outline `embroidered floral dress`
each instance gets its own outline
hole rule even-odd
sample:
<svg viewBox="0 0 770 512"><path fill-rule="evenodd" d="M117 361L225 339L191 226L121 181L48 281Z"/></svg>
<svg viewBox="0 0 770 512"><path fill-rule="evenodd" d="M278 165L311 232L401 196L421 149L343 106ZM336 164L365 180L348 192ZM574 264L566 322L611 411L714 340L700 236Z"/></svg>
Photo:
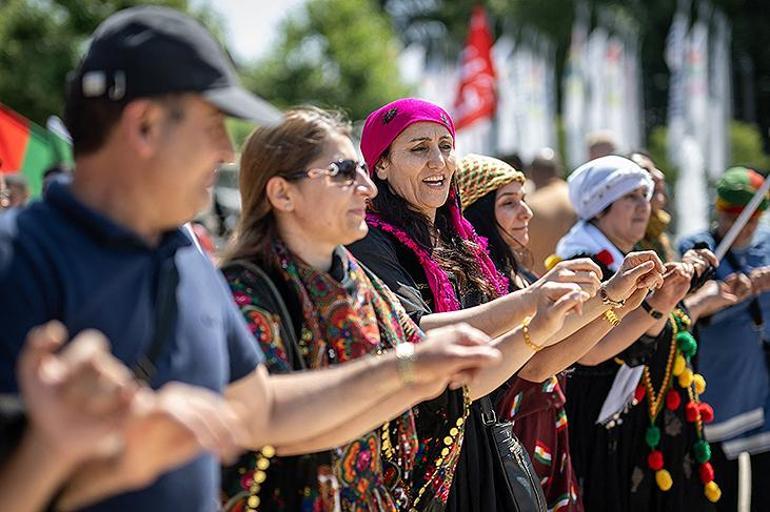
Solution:
<svg viewBox="0 0 770 512"><path fill-rule="evenodd" d="M274 457L267 462L263 453L251 453L225 472L223 483L226 504L234 510L394 512L407 509L416 503L430 503L436 493L442 492L441 480L447 468L452 468L460 450L443 445L445 432L435 428L431 408L441 409L440 402L432 401L415 408L351 443L323 453L293 457ZM408 317L387 288L373 276L368 275L343 247L336 250L330 273L318 272L292 256L284 246L276 244L276 252L281 263L281 271L269 274L292 318L292 327L297 334L302 367L311 369L331 366L391 348L402 341L418 342L423 334ZM257 341L265 352L267 366L271 373L284 373L298 369L290 363L287 336L282 335L281 317L255 284L255 277L249 269L236 264L224 271L236 301ZM454 411L446 420L457 422L457 436L462 439L462 411Z"/></svg>

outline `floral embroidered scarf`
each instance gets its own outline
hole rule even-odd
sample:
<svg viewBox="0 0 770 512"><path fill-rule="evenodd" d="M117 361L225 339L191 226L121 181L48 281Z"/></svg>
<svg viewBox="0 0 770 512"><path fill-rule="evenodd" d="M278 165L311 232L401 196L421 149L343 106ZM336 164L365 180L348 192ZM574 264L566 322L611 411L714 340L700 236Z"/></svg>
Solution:
<svg viewBox="0 0 770 512"><path fill-rule="evenodd" d="M367 275L346 249L340 247L334 252L344 268L344 278L339 282L327 273L318 271L292 255L282 243L276 243L274 248L284 276L299 299L303 316L303 327L299 342L300 348L308 368L320 368L338 364L392 348L403 342L419 342L423 334L400 307L394 307L397 301L380 281ZM342 510L359 511L396 511L410 492L407 478L397 478L413 470L418 444L414 417L411 410L378 429L332 451L332 469L338 483Z"/></svg>

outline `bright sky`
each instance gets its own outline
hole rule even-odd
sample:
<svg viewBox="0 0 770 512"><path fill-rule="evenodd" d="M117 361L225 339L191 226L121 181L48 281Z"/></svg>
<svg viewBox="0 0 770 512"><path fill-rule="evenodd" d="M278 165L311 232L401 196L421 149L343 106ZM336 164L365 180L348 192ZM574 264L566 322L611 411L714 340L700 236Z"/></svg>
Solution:
<svg viewBox="0 0 770 512"><path fill-rule="evenodd" d="M266 54L268 49L276 42L277 31L282 20L290 13L296 10L306 0L194 0L194 3L209 5L223 16L226 26L229 48L239 60L253 60Z"/></svg>

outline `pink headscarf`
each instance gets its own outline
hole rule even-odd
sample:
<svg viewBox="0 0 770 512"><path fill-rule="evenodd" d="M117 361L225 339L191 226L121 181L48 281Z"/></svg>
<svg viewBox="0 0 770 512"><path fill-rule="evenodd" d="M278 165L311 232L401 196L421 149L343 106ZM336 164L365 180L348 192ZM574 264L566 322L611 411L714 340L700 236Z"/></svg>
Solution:
<svg viewBox="0 0 770 512"><path fill-rule="evenodd" d="M454 145L455 131L453 120L444 109L432 103L414 98L406 98L394 101L372 112L367 118L362 132L361 143L361 151L370 170L373 174L375 165L397 136L409 126L417 122L432 122L445 126L452 136ZM457 311L462 308L447 272L436 263L429 252L412 239L402 227L390 224L376 212L371 212L366 215L368 224L391 234L414 253L424 270L434 299L434 312ZM447 203L453 227L458 235L465 240L473 242L477 247L475 255L484 276L494 287L499 296L508 293L508 280L497 271L486 250L486 240L478 236L472 226L461 214L457 192L452 188Z"/></svg>
<svg viewBox="0 0 770 512"><path fill-rule="evenodd" d="M445 110L439 106L421 99L413 98L403 98L385 105L371 113L367 118L362 132L360 148L370 172L374 172L375 165L383 154L390 146L395 138L409 126L418 122L432 122L445 126L452 136L454 146L455 130L453 120Z"/></svg>

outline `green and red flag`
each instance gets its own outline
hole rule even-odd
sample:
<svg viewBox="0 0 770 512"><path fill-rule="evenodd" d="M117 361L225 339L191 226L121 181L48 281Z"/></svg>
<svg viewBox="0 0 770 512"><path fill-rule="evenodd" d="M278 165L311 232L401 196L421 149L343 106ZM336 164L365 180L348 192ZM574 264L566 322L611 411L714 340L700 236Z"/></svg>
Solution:
<svg viewBox="0 0 770 512"><path fill-rule="evenodd" d="M59 135L36 124L4 105L0 103L0 172L7 174L21 173L27 178L32 195L39 195L41 187L43 173L52 166L59 164L71 165L73 160L70 143Z"/></svg>

